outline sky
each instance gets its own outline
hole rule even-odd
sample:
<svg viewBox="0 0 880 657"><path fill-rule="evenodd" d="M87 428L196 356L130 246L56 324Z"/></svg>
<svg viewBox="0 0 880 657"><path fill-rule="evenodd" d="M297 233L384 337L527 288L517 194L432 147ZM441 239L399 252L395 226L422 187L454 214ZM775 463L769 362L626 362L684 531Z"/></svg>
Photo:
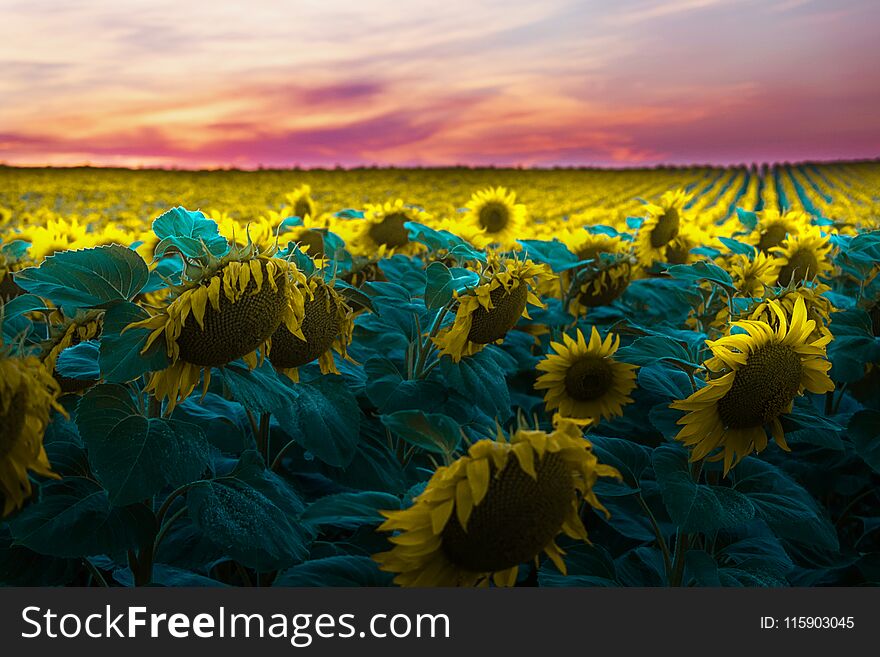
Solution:
<svg viewBox="0 0 880 657"><path fill-rule="evenodd" d="M196 168L319 167L373 165L624 166L874 158L880 156L880 2L873 0L401 0L0 0L0 163L31 165L102 165Z"/></svg>

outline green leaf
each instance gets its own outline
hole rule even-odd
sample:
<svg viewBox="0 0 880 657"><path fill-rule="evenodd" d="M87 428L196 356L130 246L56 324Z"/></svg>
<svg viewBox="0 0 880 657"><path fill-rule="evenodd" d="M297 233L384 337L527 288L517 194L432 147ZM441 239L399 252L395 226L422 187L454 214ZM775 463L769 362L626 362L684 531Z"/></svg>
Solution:
<svg viewBox="0 0 880 657"><path fill-rule="evenodd" d="M0 526L0 586L55 586L68 584L77 576L82 564L81 559L63 559L40 554L20 545L14 545L8 524Z"/></svg>
<svg viewBox="0 0 880 657"><path fill-rule="evenodd" d="M862 410L852 416L848 425L849 434L857 453L875 472L880 473L880 412L873 410Z"/></svg>
<svg viewBox="0 0 880 657"><path fill-rule="evenodd" d="M22 288L67 309L98 307L115 302L132 300L146 284L149 277L147 265L135 251L119 245L110 245L88 249L59 252L45 259L39 267L25 269L15 275L15 281Z"/></svg>
<svg viewBox="0 0 880 657"><path fill-rule="evenodd" d="M679 400L686 399L692 392L689 378L682 370L662 364L647 365L640 368L638 374L639 387L652 393L665 400Z"/></svg>
<svg viewBox="0 0 880 657"><path fill-rule="evenodd" d="M424 244L432 251L445 251L460 261L467 260L477 260L483 262L487 261L485 254L476 249L460 237L446 230L436 230L416 222L405 222L404 227L408 230L410 240Z"/></svg>
<svg viewBox="0 0 880 657"><path fill-rule="evenodd" d="M108 493L92 480L79 477L67 477L62 480L50 482L42 487L42 495L39 502L29 505L11 521L10 526L15 542L41 554L59 557L78 557L90 555L123 553L151 540L156 528L151 510L140 504L128 507L114 508L110 505Z"/></svg>
<svg viewBox="0 0 880 657"><path fill-rule="evenodd" d="M734 254L744 255L752 257L756 250L753 246L731 238L725 237L718 237L717 239L729 249Z"/></svg>
<svg viewBox="0 0 880 657"><path fill-rule="evenodd" d="M554 240L517 240L523 247L523 255L535 261L549 265L552 270L558 272L577 267L580 263L577 257L560 241Z"/></svg>
<svg viewBox="0 0 880 657"><path fill-rule="evenodd" d="M237 467L230 475L210 481L199 482L189 489L186 496L189 516L201 533L230 557L245 566L261 573L289 567L307 558L309 544L312 537L311 530L297 519L304 509L297 494L278 476L266 470L259 456L253 450L244 453Z"/></svg>
<svg viewBox="0 0 880 657"><path fill-rule="evenodd" d="M89 463L95 475L108 492L111 506L123 506L150 498L167 486L174 488L198 480L210 465L210 452L208 443L201 429L195 425L173 420L143 417L138 411L127 389L122 386L112 384L98 386L89 391L81 400L77 408L77 426L88 450Z"/></svg>
<svg viewBox="0 0 880 657"><path fill-rule="evenodd" d="M840 435L844 428L818 412L806 397L798 397L795 401L791 413L785 415L780 418L784 429L786 442L793 444L801 443L814 445L839 451L843 451L845 447Z"/></svg>
<svg viewBox="0 0 880 657"><path fill-rule="evenodd" d="M99 365L102 378L109 383L124 383L135 379L149 372L165 369L169 364L163 339L157 340L144 355L141 352L151 332L149 328L137 328L125 330L128 325L149 318L148 312L133 303L122 302L109 308L104 316L99 353Z"/></svg>
<svg viewBox="0 0 880 657"><path fill-rule="evenodd" d="M695 370L700 366L690 360L690 355L680 343L668 337L657 335L649 335L637 339L630 345L620 348L614 358L627 363L641 366L648 365L664 360L688 370Z"/></svg>
<svg viewBox="0 0 880 657"><path fill-rule="evenodd" d="M735 527L753 518L756 510L745 496L732 489L695 483L691 476L686 451L677 446L663 445L654 450L652 458L654 469L667 511L674 522L685 532L709 532L719 529Z"/></svg>
<svg viewBox="0 0 880 657"><path fill-rule="evenodd" d="M567 571L567 576L560 573L550 560L545 560L538 573L539 585L546 587L586 587L619 586L616 580L616 569L609 553L603 548L597 545L578 544L571 548L566 548L564 559Z"/></svg>
<svg viewBox="0 0 880 657"><path fill-rule="evenodd" d="M734 482L734 489L748 497L755 508L756 516L764 520L777 536L834 551L839 550L839 543L836 531L816 502L808 492L775 466L754 457L747 457L731 471Z"/></svg>
<svg viewBox="0 0 880 657"><path fill-rule="evenodd" d="M373 559L363 556L345 555L313 560L293 567L279 574L273 583L273 587L383 587L390 586L394 575L379 570L378 565Z"/></svg>
<svg viewBox="0 0 880 657"><path fill-rule="evenodd" d="M229 247L225 238L220 235L217 224L212 220L207 219L203 213L199 211L191 212L179 206L165 212L153 221L153 230L160 241L155 250L155 256L161 255L174 246L185 255L194 258L198 258L206 255L206 251L216 257L225 255Z"/></svg>
<svg viewBox="0 0 880 657"><path fill-rule="evenodd" d="M742 224L750 230L754 230L757 226L758 218L755 212L746 210L742 208L736 208L737 216L741 224Z"/></svg>
<svg viewBox="0 0 880 657"><path fill-rule="evenodd" d="M92 381L100 379L100 370L98 362L99 342L94 340L79 343L62 351L58 356L55 367L58 374L67 378Z"/></svg>
<svg viewBox="0 0 880 657"><path fill-rule="evenodd" d="M0 321L2 321L2 342L7 344L16 342L19 336L28 332L32 325L31 321L26 317L27 313L47 310L45 301L37 296L29 294L24 294L9 300L4 304L0 304Z"/></svg>
<svg viewBox="0 0 880 657"><path fill-rule="evenodd" d="M382 423L394 433L411 444L431 452L450 455L455 451L461 439L461 431L458 423L447 415L436 413L427 413L417 410L404 410L380 416Z"/></svg>
<svg viewBox="0 0 880 657"><path fill-rule="evenodd" d="M400 510L400 501L397 496L382 492L368 491L345 493L325 496L312 503L302 515L302 520L314 526L329 525L348 529L352 529L366 525L377 525L385 520L379 511Z"/></svg>
<svg viewBox="0 0 880 657"><path fill-rule="evenodd" d="M234 399L246 409L258 414L269 413L283 426L292 426L297 424L294 405L294 398L285 382L278 375L270 362L266 361L258 368L251 370L241 362L232 363L215 371L215 375L224 381Z"/></svg>
<svg viewBox="0 0 880 657"><path fill-rule="evenodd" d="M593 451L601 463L615 467L621 474L625 482L633 488L638 489L642 473L651 466L652 450L648 447L626 439L614 438L590 434L588 438L593 445Z"/></svg>
<svg viewBox="0 0 880 657"><path fill-rule="evenodd" d="M707 261L701 261L690 265L673 265L666 270L668 274L674 278L695 282L706 280L717 284L723 287L731 290L735 289L733 283L731 276L723 269Z"/></svg>
<svg viewBox="0 0 880 657"><path fill-rule="evenodd" d="M354 458L358 442L361 413L356 399L342 377L321 376L311 381L288 386L292 399L292 412L289 423L281 427L302 446L323 462L336 467L347 467Z"/></svg>
<svg viewBox="0 0 880 657"><path fill-rule="evenodd" d="M512 415L510 396L505 372L495 354L502 353L495 345L489 345L483 350L456 363L450 357L441 357L439 368L447 383L447 387L458 396L480 408L491 418L496 418L503 421Z"/></svg>
<svg viewBox="0 0 880 657"><path fill-rule="evenodd" d="M440 309L451 301L455 292L460 292L469 288L473 288L479 284L480 278L478 273L462 268L449 268L441 262L433 262L426 268L426 284L424 296L426 307L430 309Z"/></svg>
<svg viewBox="0 0 880 657"><path fill-rule="evenodd" d="M446 400L447 393L443 386L435 380L427 379L410 380L404 378L395 363L384 357L372 357L364 365L364 370L368 377L365 389L367 399L377 407L380 413L390 413L395 411L421 408L426 409L434 408Z"/></svg>

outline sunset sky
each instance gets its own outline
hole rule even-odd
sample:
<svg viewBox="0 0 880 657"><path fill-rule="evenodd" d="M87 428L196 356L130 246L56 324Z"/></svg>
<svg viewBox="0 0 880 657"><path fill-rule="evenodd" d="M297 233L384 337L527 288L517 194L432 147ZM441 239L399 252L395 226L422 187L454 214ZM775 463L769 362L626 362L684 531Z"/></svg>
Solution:
<svg viewBox="0 0 880 657"><path fill-rule="evenodd" d="M0 0L0 162L19 164L82 164L196 167L407 165L622 165L669 163L732 163L779 160L880 157L880 2L876 0L602 0L231 0Z"/></svg>

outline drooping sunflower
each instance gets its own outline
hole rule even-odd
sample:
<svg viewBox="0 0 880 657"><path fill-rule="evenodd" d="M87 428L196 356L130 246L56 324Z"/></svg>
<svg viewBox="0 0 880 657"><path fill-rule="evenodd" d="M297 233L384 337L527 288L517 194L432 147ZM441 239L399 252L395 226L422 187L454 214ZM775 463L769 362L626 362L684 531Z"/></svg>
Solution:
<svg viewBox="0 0 880 657"><path fill-rule="evenodd" d="M823 277L832 271L829 255L831 251L831 246L829 236L823 235L817 227L811 227L782 241L781 245L772 249L779 266L778 285L786 286L793 282L805 280L812 280L817 277Z"/></svg>
<svg viewBox="0 0 880 657"><path fill-rule="evenodd" d="M691 249L701 246L707 242L707 236L695 225L682 223L678 233L666 246L665 261L669 264L673 265L680 264L688 264L697 261L700 257L691 253Z"/></svg>
<svg viewBox="0 0 880 657"><path fill-rule="evenodd" d="M47 371L51 372L54 377L58 382L63 393L79 392L93 386L95 381L65 377L59 374L55 369L58 358L63 351L68 348L89 340L99 337L102 329L102 311L90 311L82 314L72 319L64 319L57 310L51 319L57 318L61 320L61 324L44 346L41 359Z"/></svg>
<svg viewBox="0 0 880 657"><path fill-rule="evenodd" d="M645 207L647 217L639 229L635 242L637 256L640 264L647 267L658 261L667 262L667 247L678 235L681 229L685 206L691 199L693 195L682 189L677 190L664 192L658 204L648 203Z"/></svg>
<svg viewBox="0 0 880 657"><path fill-rule="evenodd" d="M422 244L409 240L409 232L405 226L406 222L428 223L431 218L430 214L417 207L405 204L401 198L381 204L369 204L365 206L363 219L349 220L344 223L352 231L346 242L351 253L355 255L384 257L395 253L410 254L417 253L423 249Z"/></svg>
<svg viewBox="0 0 880 657"><path fill-rule="evenodd" d="M311 196L311 187L307 184L303 184L292 192L286 194L285 198L291 209L294 216L296 216L304 220L308 217L316 217L316 206L314 201Z"/></svg>
<svg viewBox="0 0 880 657"><path fill-rule="evenodd" d="M152 374L147 389L159 399L169 401L168 412L180 401L190 395L204 373L204 390L209 386L211 367L221 367L242 357L249 367L256 367L259 358L268 355L273 334L282 324L294 335L300 336L304 310L304 298L300 287L306 283L305 276L289 261L258 253L254 245L242 250L235 250L202 272L197 278L187 281L173 296L169 304L157 315L132 324L127 328L149 328L151 332L142 351L146 352L158 339L163 338L171 366Z"/></svg>
<svg viewBox="0 0 880 657"><path fill-rule="evenodd" d="M708 457L714 460L724 459L724 474L751 452L762 452L768 444L767 429L780 447L789 451L779 417L791 411L795 397L807 390L814 393L833 391L834 386L827 373L832 364L825 358L829 335L811 341L810 336L816 328L814 320L808 320L803 299L797 299L790 322L780 304L774 301L768 305L776 317L776 328L763 321L746 320L731 323L744 332L725 336L717 340L705 342L714 355L703 364L712 375L707 384L684 400L673 402L670 407L688 412L677 422L683 426L675 438L692 448L691 461Z"/></svg>
<svg viewBox="0 0 880 657"><path fill-rule="evenodd" d="M454 321L451 326L441 329L433 340L442 355L450 355L456 363L463 357L475 354L491 343L502 341L507 333L515 326L520 317L528 317L527 304L543 307L543 303L535 293L540 286L556 278L546 265L513 258L502 258L496 254L490 253L487 266L481 277L481 284L455 295L458 303Z"/></svg>
<svg viewBox="0 0 880 657"><path fill-rule="evenodd" d="M762 251L755 251L752 258L744 254L736 254L727 262L726 269L731 275L735 287L742 295L750 297L761 297L764 293L765 288L775 285L779 271L779 266L775 258Z"/></svg>
<svg viewBox="0 0 880 657"><path fill-rule="evenodd" d="M831 314L836 310L832 303L823 293L830 291L830 286L819 283L814 284L802 282L795 285L791 285L768 296L749 308L745 314L747 319L765 322L776 328L776 315L771 309L771 303L775 301L782 308L787 320L791 322L795 307L799 299L804 303L808 319L815 321L815 329L810 335L810 341L826 336L831 336L831 332L828 327L831 321Z"/></svg>
<svg viewBox="0 0 880 657"><path fill-rule="evenodd" d="M495 244L499 249L508 250L521 248L516 240L522 237L527 212L525 205L516 202L516 193L503 187L496 187L478 191L474 193L466 206L466 212L452 230L478 247L482 248Z"/></svg>
<svg viewBox="0 0 880 657"><path fill-rule="evenodd" d="M21 507L32 491L28 470L46 477L59 478L53 472L43 445L43 438L52 409L65 413L56 400L60 392L59 385L36 357L13 357L6 353L0 344L0 492L3 498L3 516L10 514L13 510Z"/></svg>
<svg viewBox="0 0 880 657"><path fill-rule="evenodd" d="M544 372L535 382L535 390L545 390L545 404L548 411L557 409L563 416L596 420L622 415L622 407L633 401L628 395L635 387L635 374L636 366L615 360L613 356L619 345L619 336L608 333L603 340L594 325L588 344L579 328L575 339L563 333L563 343L550 342L554 353L549 354L536 365L537 369Z"/></svg>
<svg viewBox="0 0 880 657"><path fill-rule="evenodd" d="M750 242L760 250L765 253L778 246L790 235L796 235L810 226L809 216L802 211L790 210L780 213L778 208L768 208L758 212L758 223L750 238Z"/></svg>
<svg viewBox="0 0 880 657"><path fill-rule="evenodd" d="M333 358L333 350L345 358L347 346L351 343L353 328L353 311L334 288L318 276L311 276L303 287L305 297L302 322L298 333L291 332L287 325L283 324L272 335L269 361L279 370L295 381L299 381L298 368L318 358L322 374L339 373Z"/></svg>
<svg viewBox="0 0 880 657"><path fill-rule="evenodd" d="M578 268L564 277L566 286L570 285L573 277L577 286L575 293L570 295L569 312L576 316L582 315L590 308L610 304L624 292L633 278L633 269L634 259L630 256L631 246L619 237L602 234L593 234L585 230L564 232L560 239L579 260L593 260L591 262Z"/></svg>
<svg viewBox="0 0 880 657"><path fill-rule="evenodd" d="M555 544L556 535L563 533L572 538L589 541L579 513L582 500L609 515L592 490L599 477L621 477L616 469L599 463L588 440L584 440L581 423L557 416L552 433L520 427L507 439L500 430L497 440L483 439L472 445L466 454L447 466L438 468L412 506L404 510L382 512L387 519L378 529L399 532L388 540L396 546L392 550L374 555L382 570L397 573L395 583L407 587L462 586L512 586L516 581L520 564L537 559L543 551L565 574L564 552Z"/></svg>

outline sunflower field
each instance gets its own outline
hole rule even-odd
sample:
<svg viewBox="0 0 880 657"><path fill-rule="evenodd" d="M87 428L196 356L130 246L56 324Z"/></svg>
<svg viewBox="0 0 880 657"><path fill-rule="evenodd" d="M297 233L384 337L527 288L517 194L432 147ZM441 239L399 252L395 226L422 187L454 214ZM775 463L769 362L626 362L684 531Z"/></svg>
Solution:
<svg viewBox="0 0 880 657"><path fill-rule="evenodd" d="M636 169L404 169L217 171L1 168L0 175L0 584L26 586L858 586L880 581L880 162Z"/></svg>

